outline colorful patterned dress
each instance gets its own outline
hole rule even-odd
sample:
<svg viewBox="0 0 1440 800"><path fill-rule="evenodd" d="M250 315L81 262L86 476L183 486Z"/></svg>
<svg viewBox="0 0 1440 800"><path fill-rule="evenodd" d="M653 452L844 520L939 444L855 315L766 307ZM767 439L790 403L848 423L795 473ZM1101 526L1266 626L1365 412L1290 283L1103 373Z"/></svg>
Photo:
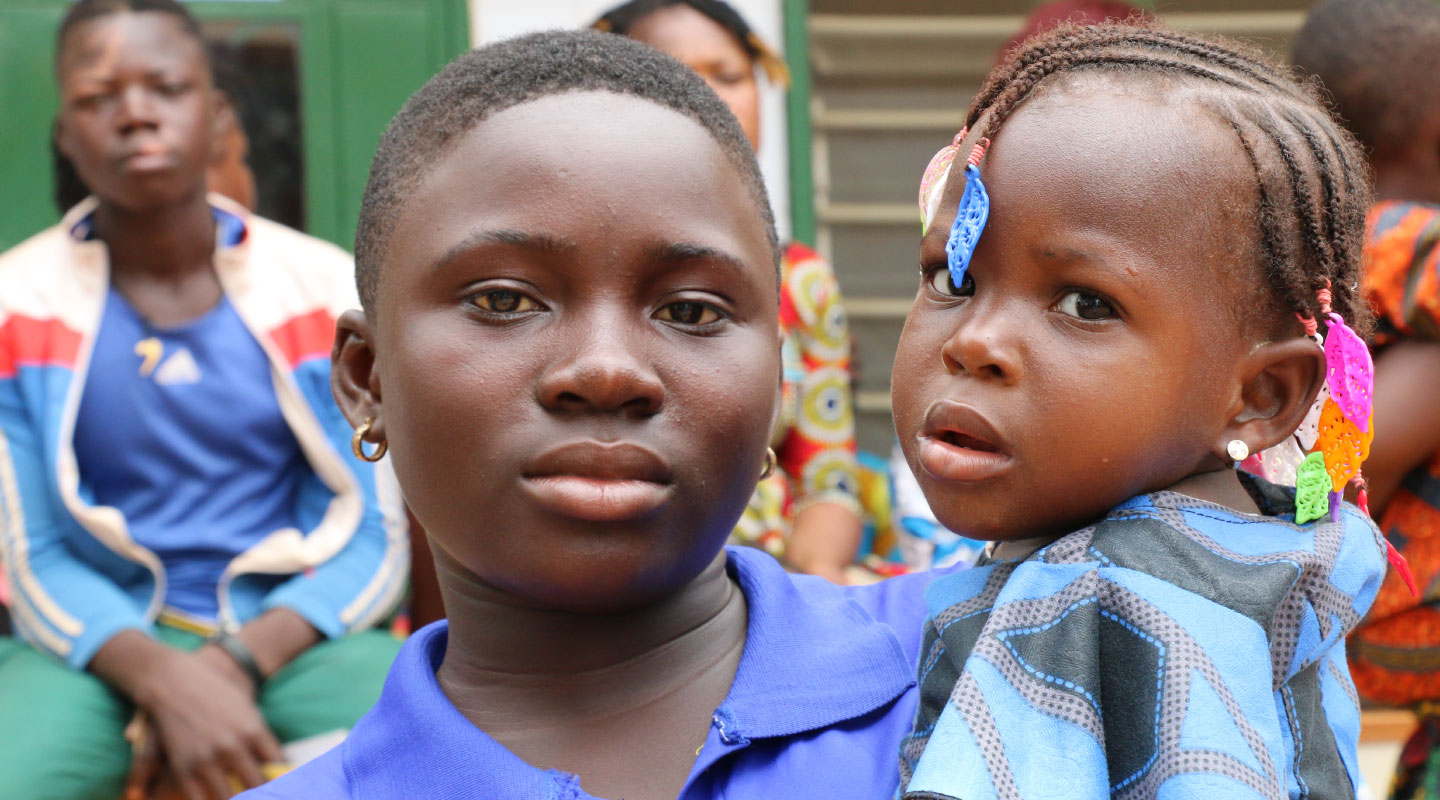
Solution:
<svg viewBox="0 0 1440 800"><path fill-rule="evenodd" d="M1385 544L1369 517L1347 503L1339 518L1294 525L1294 491L1246 476L1262 515L1246 514L1165 490L1133 498L1090 527L1073 532L1020 560L991 561L936 579L926 593L930 613L919 668L921 699L914 731L901 745L902 794L906 800L1088 798L1354 799L1358 780L1359 706L1344 658L1344 638L1370 607L1385 573Z"/></svg>
<svg viewBox="0 0 1440 800"><path fill-rule="evenodd" d="M731 543L759 547L782 559L793 518L806 507L821 502L840 503L860 514L857 498L859 483L850 376L850 336L840 290L831 266L820 255L804 245L790 243L784 250L781 268L780 324L784 334L782 357L784 371L781 416L772 445L778 455L778 470L760 484L731 536Z"/></svg>
<svg viewBox="0 0 1440 800"><path fill-rule="evenodd" d="M1417 708L1422 723L1404 750L1391 797L1401 799L1440 797L1440 711L1430 705L1440 701L1440 544L1440 457L1440 452L1410 474L1386 508L1379 525L1391 542L1405 555L1421 589L1421 597L1415 599L1396 574L1389 575L1365 624L1351 637L1349 644L1351 667L1361 695L1372 702ZM1400 338L1440 342L1440 206L1389 201L1376 204L1368 217L1364 290L1379 318L1375 346L1377 351Z"/></svg>

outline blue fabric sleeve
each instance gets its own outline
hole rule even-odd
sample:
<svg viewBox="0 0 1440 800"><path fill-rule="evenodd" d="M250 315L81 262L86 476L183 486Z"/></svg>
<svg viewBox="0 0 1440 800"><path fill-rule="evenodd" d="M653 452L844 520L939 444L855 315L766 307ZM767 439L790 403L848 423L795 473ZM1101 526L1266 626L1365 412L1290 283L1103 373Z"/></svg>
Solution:
<svg viewBox="0 0 1440 800"><path fill-rule="evenodd" d="M410 556L404 511L387 464L374 465L355 458L350 450L351 429L337 408L329 386L329 359L317 359L301 364L294 377L335 449L349 467L364 499L364 512L352 539L330 560L277 586L262 601L261 610L284 606L298 613L324 635L331 638L373 626L396 605L408 579ZM318 479L306 481L300 489L300 506L324 506L331 494Z"/></svg>
<svg viewBox="0 0 1440 800"><path fill-rule="evenodd" d="M70 371L61 367L21 367L14 376L0 377L0 523L0 556L13 589L12 612L18 632L33 645L60 658L76 669L83 669L103 643L122 630L133 628L148 632L152 628L136 602L113 581L74 555L66 540L78 527L47 480L50 469L43 451L44 436L25 406L26 384L38 390L42 381L69 381Z"/></svg>

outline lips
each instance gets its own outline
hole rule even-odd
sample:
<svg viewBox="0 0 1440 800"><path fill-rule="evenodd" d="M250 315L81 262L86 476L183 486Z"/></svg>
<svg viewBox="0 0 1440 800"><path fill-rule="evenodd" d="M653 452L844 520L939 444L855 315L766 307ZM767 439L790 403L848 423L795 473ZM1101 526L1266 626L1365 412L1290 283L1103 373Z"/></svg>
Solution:
<svg viewBox="0 0 1440 800"><path fill-rule="evenodd" d="M616 522L644 517L660 508L673 495L673 473L663 459L648 449L631 443L609 443L582 441L563 444L541 454L522 472L522 486L532 499L552 513L576 519L600 522Z"/></svg>
<svg viewBox="0 0 1440 800"><path fill-rule="evenodd" d="M938 479L961 482L976 482L998 477L1013 465L1008 443L995 426L974 408L954 401L939 401L931 406L926 415L920 436L919 460L924 469Z"/></svg>
<svg viewBox="0 0 1440 800"><path fill-rule="evenodd" d="M174 156L162 146L157 144L147 144L123 154L118 160L121 167L128 171L152 171L170 168L175 162Z"/></svg>

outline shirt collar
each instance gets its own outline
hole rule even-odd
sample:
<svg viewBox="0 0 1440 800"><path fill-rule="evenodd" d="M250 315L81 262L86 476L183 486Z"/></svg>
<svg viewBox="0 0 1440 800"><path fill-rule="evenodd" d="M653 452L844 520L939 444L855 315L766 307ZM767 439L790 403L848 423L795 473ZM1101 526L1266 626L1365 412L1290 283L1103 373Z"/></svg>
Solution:
<svg viewBox="0 0 1440 800"><path fill-rule="evenodd" d="M218 250L234 247L244 242L249 231L241 208L217 195L212 194L208 197L216 224L216 245ZM78 242L94 241L93 216L98 201L92 196L68 212L63 223L71 238Z"/></svg>
<svg viewBox="0 0 1440 800"><path fill-rule="evenodd" d="M828 727L869 713L899 698L913 683L913 669L894 633L848 597L845 591L818 578L788 575L771 557L752 549L729 549L728 569L738 582L748 604L747 639L731 690L715 713L714 723L726 743L742 745L753 739L788 736ZM390 672L377 705L355 726L343 746L344 769L361 797L446 796L445 784L452 782L464 796L487 797L585 798L573 776L530 766L466 720L442 693L435 675L445 653L449 627L442 620L415 633L404 646Z"/></svg>

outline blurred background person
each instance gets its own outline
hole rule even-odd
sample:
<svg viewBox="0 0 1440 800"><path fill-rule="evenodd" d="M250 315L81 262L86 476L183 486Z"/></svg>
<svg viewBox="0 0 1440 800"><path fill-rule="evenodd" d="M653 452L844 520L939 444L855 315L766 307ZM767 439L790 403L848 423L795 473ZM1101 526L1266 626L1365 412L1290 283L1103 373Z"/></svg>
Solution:
<svg viewBox="0 0 1440 800"><path fill-rule="evenodd" d="M0 786L13 797L113 798L167 784L192 800L229 796L288 759L280 746L345 730L373 703L399 642L370 628L389 613L402 589L408 562L403 521L382 516L380 495L393 496L385 471L352 455L352 432L334 405L327 378L335 315L355 305L352 262L342 250L256 216L206 189L224 118L198 25L176 0L80 0L60 22L55 73L62 98L55 140L89 193L61 222L0 256L0 474L6 511L0 554L12 579L11 609L20 638L0 637Z"/></svg>
<svg viewBox="0 0 1440 800"><path fill-rule="evenodd" d="M1435 399L1440 396L1440 6L1431 0L1327 0L1314 6L1293 44L1293 63L1322 81L1338 112L1366 149L1374 179L1375 203L1368 215L1364 290L1376 313L1374 414L1378 422L1366 467L1370 510L1391 542L1404 553L1423 592L1415 598L1392 571L1366 621L1349 639L1351 670L1361 696L1369 702L1414 708L1420 723L1403 750L1390 797L1400 800L1440 797L1440 668L1440 613L1435 579L1440 576L1440 418Z"/></svg>
<svg viewBox="0 0 1440 800"><path fill-rule="evenodd" d="M793 241L784 248L781 269L781 310L783 370L782 414L773 445L779 461L772 475L761 481L731 541L761 547L796 569L845 583L845 569L856 560L862 529L850 365L851 340L840 289L831 266L809 246ZM754 148L760 145L758 70L775 84L788 88L789 74L785 64L730 5L720 0L634 0L607 11L592 25L596 28L636 39L668 53L699 73L733 111Z"/></svg>

